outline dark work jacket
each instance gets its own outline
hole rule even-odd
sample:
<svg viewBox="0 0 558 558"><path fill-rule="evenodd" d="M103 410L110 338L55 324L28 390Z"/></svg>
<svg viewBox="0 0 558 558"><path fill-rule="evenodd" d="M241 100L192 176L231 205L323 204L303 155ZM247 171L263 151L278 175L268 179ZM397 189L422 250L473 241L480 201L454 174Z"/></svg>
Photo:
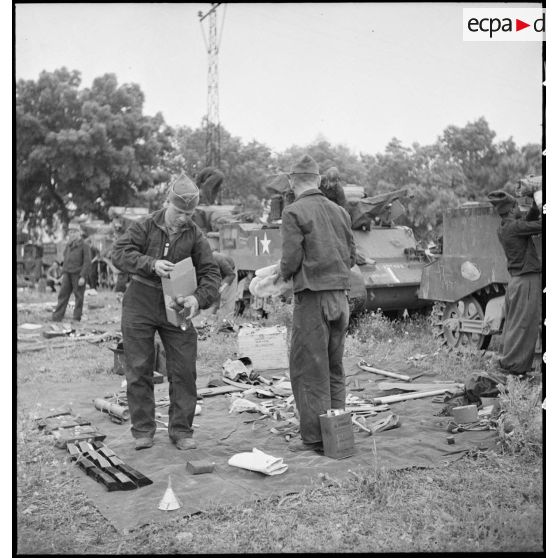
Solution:
<svg viewBox="0 0 558 558"><path fill-rule="evenodd" d="M233 259L227 255L219 252L213 252L213 256L219 268L221 279L223 281L230 285L233 281L236 276L235 269L235 264Z"/></svg>
<svg viewBox="0 0 558 558"><path fill-rule="evenodd" d="M161 284L161 279L152 269L156 260L163 259L175 263L191 256L195 268L198 287L194 294L198 300L201 309L208 308L217 297L220 280L219 268L213 257L209 243L198 226L191 221L187 222L171 243L166 231L164 216L166 209L161 209L148 216L145 220L133 223L124 234L120 236L113 247L111 256L114 264L119 270L140 276L156 286Z"/></svg>
<svg viewBox="0 0 558 558"><path fill-rule="evenodd" d="M307 289L312 291L335 290L348 290L350 286L350 269L355 263L356 252L349 214L342 208L326 198L319 189L311 189L304 192L291 204L283 210L281 230L282 240L282 256L280 266L282 277L287 280L293 278L294 293Z"/></svg>
<svg viewBox="0 0 558 558"><path fill-rule="evenodd" d="M89 245L82 239L78 239L74 241L68 242L64 250L62 272L73 274L79 274L82 278L86 279L88 276L91 263L91 251Z"/></svg>
<svg viewBox="0 0 558 558"><path fill-rule="evenodd" d="M511 276L518 276L528 273L541 272L541 263L538 257L532 237L542 233L542 221L540 217L535 220L527 220L532 218L533 213L531 210L525 220L521 219L517 219L512 216L502 218L497 234L506 256L508 265L508 270Z"/></svg>
<svg viewBox="0 0 558 558"><path fill-rule="evenodd" d="M320 185L320 191L330 200L336 203L345 209L347 208L347 203L345 194L342 186L338 183L331 185L326 184Z"/></svg>

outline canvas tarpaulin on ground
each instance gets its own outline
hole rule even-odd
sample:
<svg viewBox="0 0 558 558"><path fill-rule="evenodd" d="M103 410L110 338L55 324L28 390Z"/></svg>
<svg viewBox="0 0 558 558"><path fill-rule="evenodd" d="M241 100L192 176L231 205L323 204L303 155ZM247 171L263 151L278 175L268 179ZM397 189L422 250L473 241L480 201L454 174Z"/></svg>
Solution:
<svg viewBox="0 0 558 558"><path fill-rule="evenodd" d="M88 419L108 436L104 441L121 459L151 479L154 484L133 490L110 492L75 467L83 489L102 514L119 530L130 529L206 510L213 505L232 504L296 492L321 482L320 473L337 480L347 478L351 471L374 468L397 469L413 467L434 467L459 458L465 451L476 448L487 449L494 446L496 438L495 431L462 432L456 435L455 445L446 444L448 417L435 416L442 406L432 402L432 398L412 400L391 405L391 411L399 415L401 427L370 436L362 432L355 432L356 452L352 457L336 460L312 452L292 453L284 437L269 432L276 422L271 418L256 419L262 415L254 413L229 414L230 399L223 395L204 398L201 414L195 417L195 438L199 448L181 452L171 443L165 430L158 431L152 448L139 451L134 449L129 422L120 425L112 423L108 417L94 408L92 400L119 390L121 377L112 376L101 382L86 381L68 384L23 385L18 392L18 405L32 412L37 402L44 409L70 404L74 413ZM281 475L269 476L227 465L229 458L236 453L250 451L254 448L283 459L289 469ZM348 386L355 376L367 386L365 395L379 395L375 383L386 379L357 369L356 360L352 359L346 364ZM160 511L157 506L167 487L169 475L172 479L172 488L184 506L172 512ZM216 462L214 473L192 475L186 471L186 461L203 459ZM158 399L168 394L168 383L155 386ZM208 377L198 377L198 387L205 387ZM386 413L379 413L376 418L381 419Z"/></svg>

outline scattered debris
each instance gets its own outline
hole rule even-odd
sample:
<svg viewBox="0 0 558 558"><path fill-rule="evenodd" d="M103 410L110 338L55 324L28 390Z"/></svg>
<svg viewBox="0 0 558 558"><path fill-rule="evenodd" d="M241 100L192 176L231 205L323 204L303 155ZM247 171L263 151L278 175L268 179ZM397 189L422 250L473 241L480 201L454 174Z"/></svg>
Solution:
<svg viewBox="0 0 558 558"><path fill-rule="evenodd" d="M388 416L371 424L370 426L372 433L380 432L400 427L401 426L399 415L391 413Z"/></svg>
<svg viewBox="0 0 558 558"><path fill-rule="evenodd" d="M251 370L249 370L245 364L240 360L234 360L228 359L222 364L223 370L223 376L228 379L233 381L237 381L242 378L249 378L251 374Z"/></svg>

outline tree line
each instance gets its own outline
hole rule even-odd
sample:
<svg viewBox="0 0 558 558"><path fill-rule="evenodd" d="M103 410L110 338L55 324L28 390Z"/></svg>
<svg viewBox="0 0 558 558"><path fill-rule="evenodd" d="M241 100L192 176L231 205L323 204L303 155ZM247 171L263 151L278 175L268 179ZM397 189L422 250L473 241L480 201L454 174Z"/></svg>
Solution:
<svg viewBox="0 0 558 558"><path fill-rule="evenodd" d="M18 80L16 84L16 201L18 209L50 221L55 213L66 223L69 218L67 206L69 198L81 210L106 219L109 206L117 205L156 205L170 180L182 171L191 176L205 166L205 130L202 122L198 128L168 126L160 113L150 116L143 113L144 95L138 84L119 84L116 75L108 73L95 79L90 87L82 87L80 72L63 68L51 72L43 71L37 80ZM221 127L221 170L225 173L222 201L251 205L266 197L265 183L270 175L287 170L305 152L310 153L324 173L330 166L338 167L343 183L363 186L368 196L402 188L409 189L407 222L420 237L431 236L441 224L443 210L469 200L482 199L489 191L500 188L513 191L518 179L529 174L542 174L542 157L540 144L516 145L512 138L497 142L484 116L462 127L448 125L433 144L404 146L396 137L378 154L355 153L342 145L334 145L322 138L306 146L294 145L277 154L264 144L256 141L244 142Z"/></svg>

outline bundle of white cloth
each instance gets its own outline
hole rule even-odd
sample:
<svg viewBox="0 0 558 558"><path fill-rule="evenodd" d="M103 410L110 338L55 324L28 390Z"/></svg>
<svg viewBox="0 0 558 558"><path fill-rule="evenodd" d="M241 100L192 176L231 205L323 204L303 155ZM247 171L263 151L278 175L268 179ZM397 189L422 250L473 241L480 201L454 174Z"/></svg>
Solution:
<svg viewBox="0 0 558 558"><path fill-rule="evenodd" d="M262 298L272 297L276 297L292 290L292 280L284 281L282 278L275 282L279 274L279 264L274 264L270 266L256 270L254 278L251 281L249 287L250 293L254 296Z"/></svg>
<svg viewBox="0 0 558 558"><path fill-rule="evenodd" d="M246 452L235 454L229 459L228 464L232 466L262 473L268 475L276 475L284 473L288 469L288 465L283 462L283 458L277 458L263 452L254 447L252 452Z"/></svg>

